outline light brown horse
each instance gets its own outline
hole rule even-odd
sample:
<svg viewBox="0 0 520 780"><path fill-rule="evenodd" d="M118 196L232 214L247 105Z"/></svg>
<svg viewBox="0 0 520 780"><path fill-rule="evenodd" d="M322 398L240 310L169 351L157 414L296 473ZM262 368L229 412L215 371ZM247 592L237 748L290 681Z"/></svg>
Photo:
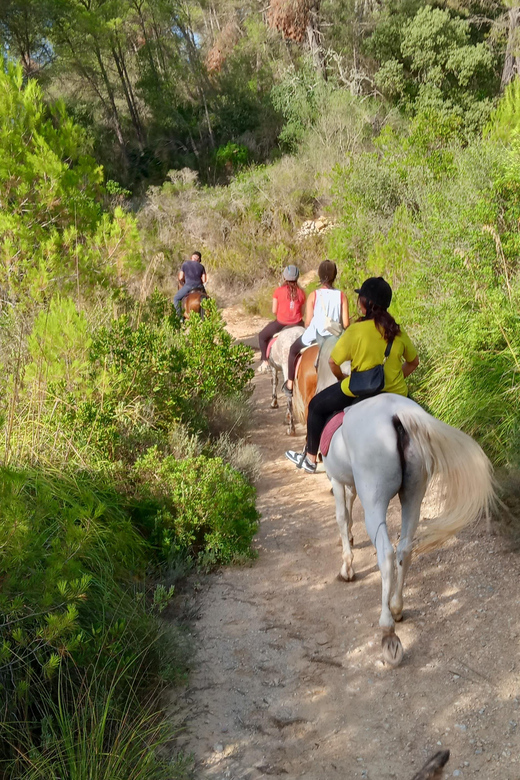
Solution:
<svg viewBox="0 0 520 780"><path fill-rule="evenodd" d="M293 389L293 412L295 420L305 425L307 420L308 405L314 396L337 381L328 365L329 358L333 348L339 338L332 336L326 338L320 347L316 343L303 351L297 369ZM318 371L318 364L321 369ZM342 368L346 368L345 363Z"/></svg>
<svg viewBox="0 0 520 780"><path fill-rule="evenodd" d="M293 385L292 410L295 420L305 425L307 421L308 405L316 393L318 375L317 374L317 363L319 352L319 348L316 343L303 351L299 359L296 369L295 379Z"/></svg>
<svg viewBox="0 0 520 780"><path fill-rule="evenodd" d="M199 313L203 317L203 310L202 301L208 298L207 294L201 290L193 290L186 295L182 300L184 316L187 319L192 312Z"/></svg>

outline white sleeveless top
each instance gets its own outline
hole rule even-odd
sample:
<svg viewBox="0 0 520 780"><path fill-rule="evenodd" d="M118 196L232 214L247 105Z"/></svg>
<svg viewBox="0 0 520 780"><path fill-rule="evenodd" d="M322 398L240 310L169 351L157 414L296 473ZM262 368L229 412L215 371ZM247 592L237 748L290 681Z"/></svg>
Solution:
<svg viewBox="0 0 520 780"><path fill-rule="evenodd" d="M321 288L316 291L316 297L313 314L311 322L301 337L304 346L308 346L315 341L318 334L325 337L332 335L325 328L325 320L327 316L332 320L338 322L342 321L341 313L342 305L342 295L340 290L334 289Z"/></svg>

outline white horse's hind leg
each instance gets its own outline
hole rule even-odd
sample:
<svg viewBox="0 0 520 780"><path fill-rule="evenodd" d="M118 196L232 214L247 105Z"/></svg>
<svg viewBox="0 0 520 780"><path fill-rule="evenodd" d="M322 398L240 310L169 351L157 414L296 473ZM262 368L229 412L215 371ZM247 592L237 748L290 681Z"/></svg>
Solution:
<svg viewBox="0 0 520 780"><path fill-rule="evenodd" d="M293 404L292 397L288 395L287 400L286 420L287 426L287 435L295 435L295 428L294 419Z"/></svg>
<svg viewBox="0 0 520 780"><path fill-rule="evenodd" d="M347 518L347 524L348 540L351 547L353 547L354 543L353 534L352 527L353 529L353 516L352 512L353 504L357 494L356 491L355 486L345 486L345 495Z"/></svg>
<svg viewBox="0 0 520 780"><path fill-rule="evenodd" d="M276 365L271 364L270 368L271 368L272 393L272 399L270 407L274 409L274 408L278 408L277 394L278 376L278 369Z"/></svg>
<svg viewBox="0 0 520 780"><path fill-rule="evenodd" d="M405 488L399 494L402 510L401 536L396 551L397 575L396 586L390 602L390 608L394 619L399 622L402 618L404 585L411 559L413 539L420 519L420 510L427 483L427 479L425 473L421 473L412 481L407 477Z"/></svg>
<svg viewBox="0 0 520 780"><path fill-rule="evenodd" d="M377 504L365 510L365 519L367 530L377 552L377 558L382 580L382 606L379 624L383 631L382 642L382 651L385 662L394 667L400 664L403 656L403 649L400 639L395 633L395 623L389 605L390 598L394 591L395 585L395 559L393 547L390 541L386 525L386 514L389 502L380 500Z"/></svg>
<svg viewBox="0 0 520 780"><path fill-rule="evenodd" d="M348 487L336 480L331 478L331 484L336 506L336 517L342 541L343 551L343 563L340 572L340 577L346 581L352 581L355 575L353 567L353 555L351 547L353 542L352 535L352 505L356 495L355 488Z"/></svg>

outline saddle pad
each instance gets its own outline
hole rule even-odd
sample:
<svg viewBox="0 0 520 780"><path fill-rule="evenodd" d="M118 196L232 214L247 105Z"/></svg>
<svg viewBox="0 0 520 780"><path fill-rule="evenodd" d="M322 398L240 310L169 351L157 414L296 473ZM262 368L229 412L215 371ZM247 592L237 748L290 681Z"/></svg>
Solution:
<svg viewBox="0 0 520 780"><path fill-rule="evenodd" d="M270 340L268 344L266 352L266 357L268 361L269 359L270 353L275 342L277 337L279 336L279 333L276 333Z"/></svg>
<svg viewBox="0 0 520 780"><path fill-rule="evenodd" d="M346 412L342 411L335 414L326 424L320 439L320 451L325 457L328 453L332 437L342 424L345 413Z"/></svg>

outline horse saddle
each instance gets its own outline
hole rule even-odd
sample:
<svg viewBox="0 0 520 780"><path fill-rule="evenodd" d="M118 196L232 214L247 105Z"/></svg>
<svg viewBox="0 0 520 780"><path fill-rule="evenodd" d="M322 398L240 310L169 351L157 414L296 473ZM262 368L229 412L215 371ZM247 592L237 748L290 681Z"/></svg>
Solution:
<svg viewBox="0 0 520 780"><path fill-rule="evenodd" d="M201 300L204 299L208 299L209 297L204 288L204 287L200 286L192 289L183 297L182 302L183 307L184 311L191 295L195 294L199 295Z"/></svg>
<svg viewBox="0 0 520 780"><path fill-rule="evenodd" d="M327 456L332 438L332 437L342 424L345 415L345 411L341 411L334 414L327 422L321 435L319 448L323 456Z"/></svg>

